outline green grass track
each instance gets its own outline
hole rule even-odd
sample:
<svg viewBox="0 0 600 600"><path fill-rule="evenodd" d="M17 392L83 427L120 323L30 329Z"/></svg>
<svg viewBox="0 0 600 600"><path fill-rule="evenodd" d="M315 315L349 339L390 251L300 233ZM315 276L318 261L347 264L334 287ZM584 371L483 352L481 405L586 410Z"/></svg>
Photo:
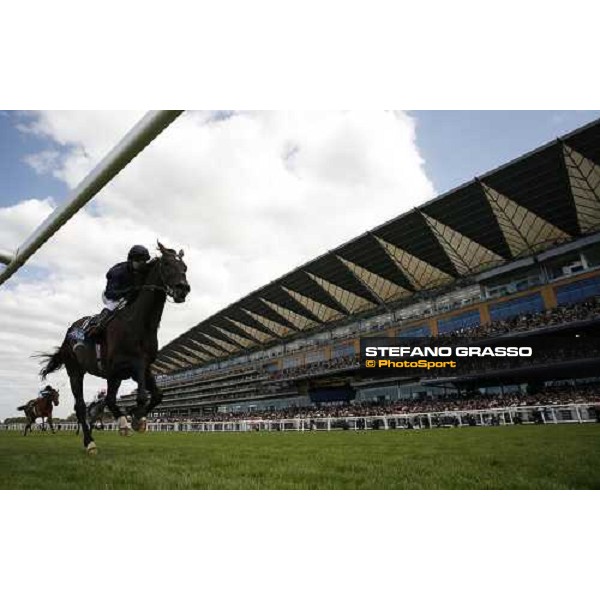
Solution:
<svg viewBox="0 0 600 600"><path fill-rule="evenodd" d="M33 434L25 438L17 432L0 432L0 489L574 489L600 489L600 424L492 427L409 431L286 433L149 433L124 439L112 432L97 432L95 438L100 452L94 457L86 456L79 437L70 432Z"/></svg>

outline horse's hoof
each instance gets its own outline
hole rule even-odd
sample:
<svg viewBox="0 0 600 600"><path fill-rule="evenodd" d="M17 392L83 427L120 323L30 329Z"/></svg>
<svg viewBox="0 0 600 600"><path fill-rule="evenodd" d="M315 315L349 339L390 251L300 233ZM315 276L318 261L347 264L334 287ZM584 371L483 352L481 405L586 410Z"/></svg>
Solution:
<svg viewBox="0 0 600 600"><path fill-rule="evenodd" d="M90 442L86 448L87 454L91 456L92 455L96 455L98 450L96 445L94 442Z"/></svg>

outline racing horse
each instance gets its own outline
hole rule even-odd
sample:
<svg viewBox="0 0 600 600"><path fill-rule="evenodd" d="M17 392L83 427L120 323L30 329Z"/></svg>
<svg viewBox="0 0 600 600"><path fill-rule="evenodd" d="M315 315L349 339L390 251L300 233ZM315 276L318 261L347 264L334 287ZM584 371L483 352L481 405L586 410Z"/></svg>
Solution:
<svg viewBox="0 0 600 600"><path fill-rule="evenodd" d="M21 410L25 412L27 420L23 435L26 436L28 431L31 431L32 424L34 424L37 418L42 418L42 425L46 417L52 433L55 433L52 420L52 416L53 406L59 405L59 392L52 388L48 393L29 401L24 405L17 407L17 410Z"/></svg>
<svg viewBox="0 0 600 600"><path fill-rule="evenodd" d="M86 406L87 419L91 429L99 429L104 430L103 418L106 405L105 397L99 397L98 399L93 401ZM81 429L81 425L78 421L76 435L79 435Z"/></svg>
<svg viewBox="0 0 600 600"><path fill-rule="evenodd" d="M151 371L151 366L158 353L157 333L167 297L172 298L175 303L183 303L191 289L186 278L187 267L183 260L183 251L176 252L157 242L160 255L150 260L141 282L134 284L135 299L117 312L107 325L97 343L82 336L82 326L88 317L81 318L70 326L60 347L53 353L39 354L46 359L40 373L42 378L64 366L66 368L75 402L75 412L83 433L83 444L89 454L96 454L97 450L87 418L87 413L83 393L83 382L86 372L107 380L106 405L118 422L119 432L123 435L130 433L127 419L116 402L117 393L122 381L131 378L138 383L136 405L131 412L133 430L143 432L146 428L146 417L162 400L162 394Z"/></svg>

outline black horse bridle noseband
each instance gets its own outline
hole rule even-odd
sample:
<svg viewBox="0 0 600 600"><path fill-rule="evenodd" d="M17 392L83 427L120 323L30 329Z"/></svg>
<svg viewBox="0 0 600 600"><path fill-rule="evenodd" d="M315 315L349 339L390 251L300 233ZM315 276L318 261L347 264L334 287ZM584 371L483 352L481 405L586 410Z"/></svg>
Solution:
<svg viewBox="0 0 600 600"><path fill-rule="evenodd" d="M165 283L162 266L162 257L158 258L159 271L159 275L162 285L148 284L143 284L136 289L144 290L144 289L156 291L161 291L165 293L168 299L170 297L174 302L175 300L174 291L173 287Z"/></svg>

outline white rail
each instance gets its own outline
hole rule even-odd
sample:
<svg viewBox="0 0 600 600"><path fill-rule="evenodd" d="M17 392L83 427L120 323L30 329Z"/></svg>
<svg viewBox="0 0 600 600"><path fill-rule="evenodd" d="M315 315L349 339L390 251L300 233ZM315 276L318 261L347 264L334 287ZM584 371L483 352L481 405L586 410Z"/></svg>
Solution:
<svg viewBox="0 0 600 600"><path fill-rule="evenodd" d="M125 136L76 188L65 202L55 209L16 251L14 255L4 252L0 252L0 262L7 265L5 269L0 272L0 285L10 278L27 260L31 256L79 210L86 204L153 140L183 112L178 110L170 111L149 111Z"/></svg>
<svg viewBox="0 0 600 600"><path fill-rule="evenodd" d="M384 415L341 417L312 417L265 420L257 418L222 422L218 421L201 421L185 420L167 423L148 423L148 432L184 432L188 433L211 432L292 431L371 430L410 429L425 429L442 427L489 426L503 426L521 424L552 424L600 422L600 403L581 403L549 406L545 405L535 406L507 407L477 410L410 413L392 413ZM76 422L54 424L59 431L74 431L78 428ZM23 431L24 423L0 425L0 430L11 431ZM116 423L106 423L105 430L111 431L116 429Z"/></svg>

